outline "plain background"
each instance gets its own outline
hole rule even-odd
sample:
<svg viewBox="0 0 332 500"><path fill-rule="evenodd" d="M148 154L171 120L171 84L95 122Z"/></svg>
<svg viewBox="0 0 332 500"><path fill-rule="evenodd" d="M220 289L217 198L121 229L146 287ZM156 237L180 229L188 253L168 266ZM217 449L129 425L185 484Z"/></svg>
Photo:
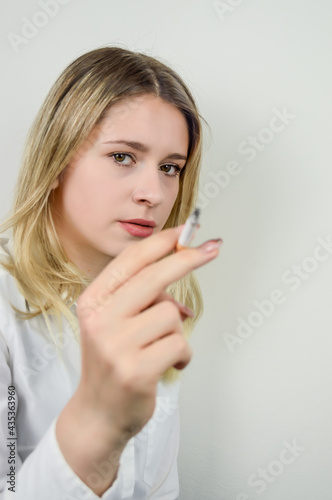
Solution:
<svg viewBox="0 0 332 500"><path fill-rule="evenodd" d="M37 15L42 9L36 0L20 2L2 0L0 7L2 68L1 75L1 131L0 214L4 218L10 205L26 134L47 92L65 66L84 52L105 45L117 45L161 58L179 72L193 92L201 113L207 121L200 193L203 220L194 244L219 236L224 240L218 259L197 271L204 297L206 312L191 336L194 358L183 374L181 394L181 446L179 456L181 500L330 500L332 488L332 444L331 363L332 337L331 278L332 271L331 186L332 37L331 33L332 7L330 0L226 0L217 4L206 0L174 0L159 2L148 0L63 0L54 18ZM26 18L42 25L33 36L15 49L8 37L9 32L21 35ZM233 166L232 175L224 173Z"/></svg>

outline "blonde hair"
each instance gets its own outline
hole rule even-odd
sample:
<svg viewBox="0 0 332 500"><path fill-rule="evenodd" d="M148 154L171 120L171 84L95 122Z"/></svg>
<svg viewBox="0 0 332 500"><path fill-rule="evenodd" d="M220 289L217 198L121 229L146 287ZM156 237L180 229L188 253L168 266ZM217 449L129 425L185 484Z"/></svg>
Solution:
<svg viewBox="0 0 332 500"><path fill-rule="evenodd" d="M130 102L129 98L152 94L172 104L183 113L188 126L189 144L187 163L180 176L178 195L164 228L173 227L183 223L194 209L197 200L202 148L202 134L201 117L189 89L179 75L164 63L150 56L118 47L103 47L84 54L72 62L63 72L52 87L35 119L28 136L19 173L11 215L0 226L2 232L12 227L14 255L1 263L14 277L19 289L26 301L27 311L22 311L11 305L21 319L28 320L42 314L49 332L55 343L48 315L55 315L58 325L62 325L62 313L74 331L76 339L80 342L78 320L71 308L83 290L92 280L68 259L57 235L52 216L51 187L58 176L62 174L73 156L98 129L107 112L112 105L120 101ZM185 337L188 337L203 312L203 303L200 285L192 272L165 289L175 298L194 310L196 317L186 319L183 325ZM177 378L179 371L171 366L162 376L163 381L171 381Z"/></svg>

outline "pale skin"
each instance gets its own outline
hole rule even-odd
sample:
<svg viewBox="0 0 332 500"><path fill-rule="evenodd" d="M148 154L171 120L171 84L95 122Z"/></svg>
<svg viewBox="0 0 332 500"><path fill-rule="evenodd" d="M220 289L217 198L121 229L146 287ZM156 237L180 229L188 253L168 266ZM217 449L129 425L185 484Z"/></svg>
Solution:
<svg viewBox="0 0 332 500"><path fill-rule="evenodd" d="M175 202L178 191L178 177L166 177L165 172L176 172L170 165L185 166L185 160L168 159L173 152L185 157L188 146L188 133L184 117L176 108L158 98L147 96L120 120L122 103L117 104L117 113L110 114L93 142L72 163L63 179L54 182L54 202L58 215L56 226L59 237L70 259L95 279L83 292L77 302L77 312L80 329L82 353L82 369L80 382L76 391L59 416L56 428L56 434L59 446L66 460L78 476L100 497L116 479L120 456L129 439L140 431L154 413L157 385L160 377L171 365L181 370L189 364L193 352L183 335L183 322L186 318L164 288L218 256L218 247L209 252L193 247L168 255L175 247L179 234L178 228L162 229ZM131 235L118 226L118 219L143 218L156 220L157 224L152 236L141 238ZM115 152L133 153L135 161L130 168L118 167L108 155ZM140 152L121 144L107 145L100 143L124 138L146 144L149 152ZM106 478L101 474L99 481L92 481L92 474L97 472L92 463L109 463L109 473Z"/></svg>

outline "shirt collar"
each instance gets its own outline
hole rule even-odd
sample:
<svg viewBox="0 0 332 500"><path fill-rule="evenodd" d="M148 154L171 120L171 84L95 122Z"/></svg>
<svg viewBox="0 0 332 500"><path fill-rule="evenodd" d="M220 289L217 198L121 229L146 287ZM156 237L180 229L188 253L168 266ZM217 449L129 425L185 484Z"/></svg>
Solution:
<svg viewBox="0 0 332 500"><path fill-rule="evenodd" d="M8 255L14 256L13 240L12 235L12 231L9 231L5 233L0 238L0 243L1 251L5 252Z"/></svg>

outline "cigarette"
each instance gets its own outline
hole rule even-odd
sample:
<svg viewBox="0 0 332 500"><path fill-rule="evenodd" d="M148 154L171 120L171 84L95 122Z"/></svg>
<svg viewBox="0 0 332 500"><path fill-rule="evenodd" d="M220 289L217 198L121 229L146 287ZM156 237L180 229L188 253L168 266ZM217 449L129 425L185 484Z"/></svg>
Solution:
<svg viewBox="0 0 332 500"><path fill-rule="evenodd" d="M193 238L194 232L199 225L198 223L200 215L200 208L196 207L192 214L188 218L182 231L179 237L177 242L175 251L179 251L188 247L191 240Z"/></svg>

